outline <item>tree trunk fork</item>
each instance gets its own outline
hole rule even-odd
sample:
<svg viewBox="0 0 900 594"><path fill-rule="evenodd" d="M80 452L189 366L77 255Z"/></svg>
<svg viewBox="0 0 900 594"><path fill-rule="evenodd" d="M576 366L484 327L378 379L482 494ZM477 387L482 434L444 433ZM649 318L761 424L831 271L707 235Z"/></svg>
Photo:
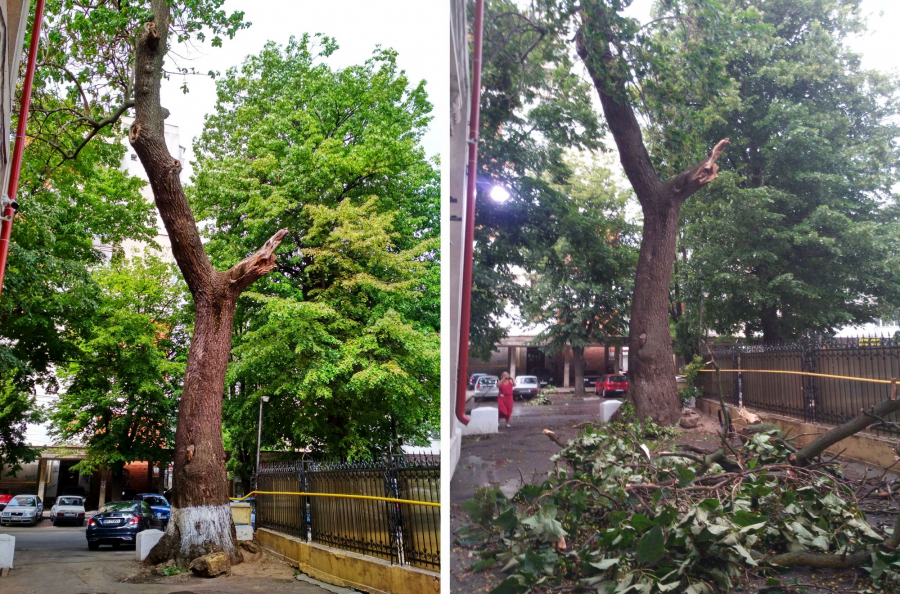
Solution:
<svg viewBox="0 0 900 594"><path fill-rule="evenodd" d="M172 559L183 565L200 556L217 551L227 552L235 564L240 561L230 511L221 427L225 374L231 346L233 318L237 299L241 292L275 267L275 251L289 231L283 229L274 234L260 249L225 271L215 270L203 246L197 226L180 181L181 163L169 154L165 143L164 122L169 112L160 104L160 86L169 30L169 9L165 0L152 0L153 20L145 24L138 39L135 57L135 120L129 132L129 139L146 171L158 210L171 240L172 252L195 301L196 321L189 352L175 441L172 513L166 534L148 556L147 562L153 564Z"/></svg>
<svg viewBox="0 0 900 594"><path fill-rule="evenodd" d="M669 325L668 297L676 253L680 208L688 197L713 180L718 174L717 160L729 143L727 138L718 142L706 159L664 183L660 181L642 138L642 132L627 92L629 81L617 66L610 41L615 39L605 12L611 9L600 3L580 10L581 24L574 38L577 53L584 63L600 98L603 112L618 149L621 165L642 207L644 225L635 280L629 331L629 394L640 418L650 418L663 425L675 425L681 417L681 404L675 381L675 369Z"/></svg>

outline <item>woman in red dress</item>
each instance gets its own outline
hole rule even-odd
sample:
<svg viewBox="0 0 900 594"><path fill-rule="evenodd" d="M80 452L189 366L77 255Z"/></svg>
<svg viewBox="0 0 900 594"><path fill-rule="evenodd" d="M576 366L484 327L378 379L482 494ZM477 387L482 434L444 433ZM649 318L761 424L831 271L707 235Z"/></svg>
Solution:
<svg viewBox="0 0 900 594"><path fill-rule="evenodd" d="M498 401L498 410L499 418L504 418L506 421L506 426L510 427L510 422L513 409L513 405L514 401L513 392L514 381L512 380L507 372L503 372L498 386L499 390Z"/></svg>

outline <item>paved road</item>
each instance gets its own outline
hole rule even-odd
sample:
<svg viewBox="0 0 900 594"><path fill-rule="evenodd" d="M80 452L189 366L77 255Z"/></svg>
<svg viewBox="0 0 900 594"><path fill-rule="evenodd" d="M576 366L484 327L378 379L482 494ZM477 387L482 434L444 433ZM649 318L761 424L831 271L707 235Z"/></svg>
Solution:
<svg viewBox="0 0 900 594"><path fill-rule="evenodd" d="M574 427L583 421L596 420L599 413L599 401L556 397L552 406L526 406L519 402L515 403L510 429L501 421L498 434L463 437L459 462L450 483L451 515L451 536L455 534L468 517L462 510L462 503L472 498L477 488L497 486L508 496L513 495L524 483L541 482L554 465L550 458L561 449L541 432L545 428L553 430L564 442L576 436L579 431ZM460 547L452 540L451 547L450 591L470 593L487 591L498 585L503 577L499 571L472 573L469 569L474 560L469 549ZM496 407L496 402L486 402L476 405Z"/></svg>
<svg viewBox="0 0 900 594"><path fill-rule="evenodd" d="M586 420L595 420L599 417L600 403L603 399L596 396L590 395L584 399L570 397L554 396L552 405L532 406L520 401L514 403L512 422L513 426L542 427L564 423L574 420L578 422ZM496 409L497 405L496 398L476 403L474 400L468 400L467 405L468 410L485 407ZM502 428L506 423L500 422Z"/></svg>
<svg viewBox="0 0 900 594"><path fill-rule="evenodd" d="M320 582L294 580L293 569L282 563L268 558L261 562L235 566L234 575L212 579L204 579L185 574L168 577L153 576L142 570L136 559L134 547L123 547L118 550L103 545L99 551L88 551L84 527L52 527L47 520L37 527L17 527L0 529L0 534L8 534L16 537L14 567L7 577L0 577L0 592L12 594L197 594L205 593L326 594L337 589L326 590Z"/></svg>
<svg viewBox="0 0 900 594"><path fill-rule="evenodd" d="M40 527L33 528L21 527L0 529L0 534L10 534L16 538L15 559L14 564L16 568L45 563L80 563L86 561L94 561L101 557L104 561L115 560L125 560L130 561L135 559L134 547L115 550L111 547L103 547L98 551L88 551L84 527L52 527L46 520Z"/></svg>

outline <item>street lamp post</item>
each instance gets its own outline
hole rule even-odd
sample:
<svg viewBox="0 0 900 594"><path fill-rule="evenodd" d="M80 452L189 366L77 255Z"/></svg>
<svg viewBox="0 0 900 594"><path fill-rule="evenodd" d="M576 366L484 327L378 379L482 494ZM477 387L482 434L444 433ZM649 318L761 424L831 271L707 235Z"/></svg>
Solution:
<svg viewBox="0 0 900 594"><path fill-rule="evenodd" d="M704 291L700 295L700 306L699 327L700 325L698 340L699 353L702 358L706 342L706 336L704 332L704 301L709 295L709 293Z"/></svg>
<svg viewBox="0 0 900 594"><path fill-rule="evenodd" d="M269 396L262 396L260 400L257 447L255 477L255 487L258 488L258 476L260 465L261 438L263 403L270 401L269 400Z"/></svg>

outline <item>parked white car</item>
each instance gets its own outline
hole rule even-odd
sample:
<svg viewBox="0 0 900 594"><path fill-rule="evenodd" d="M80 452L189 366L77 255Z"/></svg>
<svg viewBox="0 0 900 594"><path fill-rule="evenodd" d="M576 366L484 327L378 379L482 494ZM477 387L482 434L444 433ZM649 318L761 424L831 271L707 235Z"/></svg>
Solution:
<svg viewBox="0 0 900 594"><path fill-rule="evenodd" d="M84 525L85 519L85 511L83 498L78 496L59 496L52 507L50 513L51 523L55 526L65 523L71 523L80 525Z"/></svg>
<svg viewBox="0 0 900 594"><path fill-rule="evenodd" d="M42 519L43 504L40 498L35 495L17 495L11 499L7 505L0 514L0 526L18 524L29 524L33 526L37 525Z"/></svg>

